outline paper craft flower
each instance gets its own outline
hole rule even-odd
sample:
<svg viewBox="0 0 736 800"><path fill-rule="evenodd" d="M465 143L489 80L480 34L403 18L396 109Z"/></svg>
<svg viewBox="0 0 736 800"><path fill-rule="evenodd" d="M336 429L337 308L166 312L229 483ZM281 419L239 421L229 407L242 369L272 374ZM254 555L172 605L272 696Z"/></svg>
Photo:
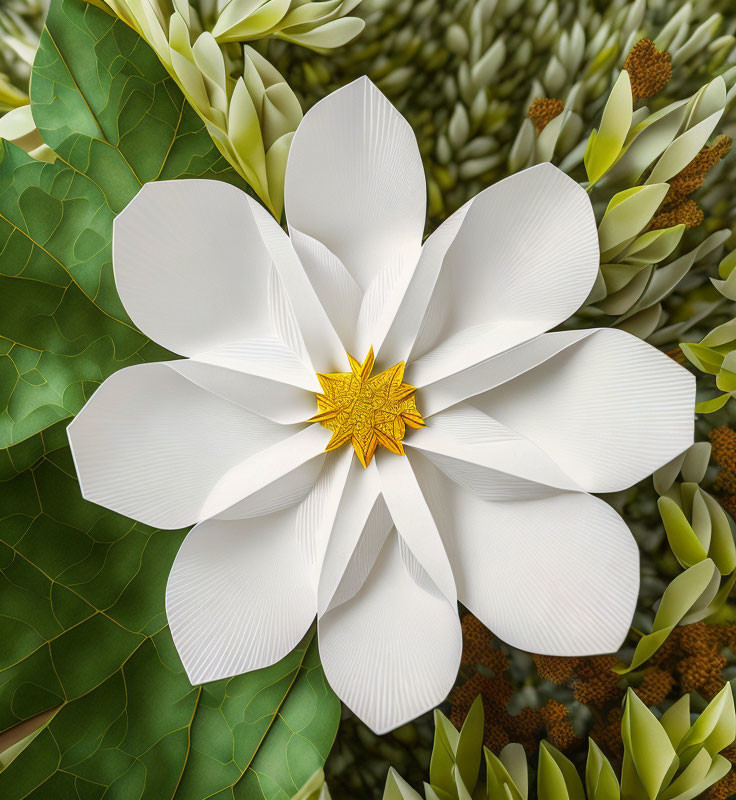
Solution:
<svg viewBox="0 0 736 800"><path fill-rule="evenodd" d="M539 654L580 655L615 651L628 630L638 593L638 550L626 525L608 504L588 492L613 492L632 485L688 447L693 435L694 379L671 359L630 334L614 329L549 332L582 305L596 278L599 257L595 219L585 190L551 164L542 164L503 180L469 201L422 243L426 198L421 156L409 125L370 82L362 78L312 107L295 135L287 168L285 198L289 236L255 200L224 182L184 181L147 184L115 222L114 271L120 297L135 324L154 340L186 358L125 368L106 380L68 429L84 497L155 527L176 528L196 523L180 549L169 578L166 601L173 640L193 684L274 664L294 648L317 616L320 654L327 678L341 699L375 731L384 732L439 704L454 683L462 650L458 598L505 642Z"/></svg>

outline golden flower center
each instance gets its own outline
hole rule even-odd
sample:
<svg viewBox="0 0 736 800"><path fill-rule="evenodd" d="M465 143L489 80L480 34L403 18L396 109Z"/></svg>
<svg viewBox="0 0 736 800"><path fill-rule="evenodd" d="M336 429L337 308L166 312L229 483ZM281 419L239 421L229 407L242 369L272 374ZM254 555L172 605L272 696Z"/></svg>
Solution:
<svg viewBox="0 0 736 800"><path fill-rule="evenodd" d="M407 427L422 428L425 424L422 414L417 410L415 397L416 387L403 383L405 364L401 362L373 376L374 354L372 346L361 364L348 354L351 371L346 373L317 374L323 392L316 395L318 413L308 421L318 422L333 433L325 451L330 451L350 442L363 467L368 466L379 444L398 455L404 455L403 439Z"/></svg>

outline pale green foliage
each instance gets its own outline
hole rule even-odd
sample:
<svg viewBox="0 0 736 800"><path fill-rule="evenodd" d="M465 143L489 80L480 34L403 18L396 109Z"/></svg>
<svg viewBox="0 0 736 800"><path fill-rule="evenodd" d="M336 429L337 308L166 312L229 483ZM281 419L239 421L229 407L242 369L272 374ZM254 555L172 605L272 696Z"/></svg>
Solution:
<svg viewBox="0 0 736 800"><path fill-rule="evenodd" d="M624 753L620 782L610 762L594 741L590 740L584 782L571 761L544 740L540 746L536 779L536 797L540 800L691 800L725 776L732 764L719 753L736 739L736 711L731 687L727 684L695 720L691 719L688 695L684 696L658 717L629 689L625 699L622 726ZM525 750L520 744L509 744L497 756L482 746L483 728L483 706L478 697L468 714L462 730L458 732L441 712L435 711L435 740L430 767L429 783L425 785L425 800L527 800L534 796L529 785L529 772ZM383 800L422 800L419 794L391 769L386 784ZM485 756L486 773L485 782L479 775L481 748Z"/></svg>
<svg viewBox="0 0 736 800"><path fill-rule="evenodd" d="M712 446L706 442L699 442L654 473L654 486L659 495L658 508L672 553L684 571L675 577L665 590L653 621L651 631L643 636L637 644L630 665L617 668L620 673L632 672L646 662L661 646L675 627L700 621L715 613L723 607L736 581L736 547L729 517L714 497L698 485L705 477Z"/></svg>
<svg viewBox="0 0 736 800"><path fill-rule="evenodd" d="M291 800L331 800L330 792L325 781L324 771L320 769L308 780L296 794L292 796Z"/></svg>
<svg viewBox="0 0 736 800"><path fill-rule="evenodd" d="M623 70L607 102L599 130L592 133L587 146L585 161L590 191L596 185L595 204L598 196L611 197L600 223L601 267L597 282L589 298L585 314L590 315L604 314L616 318L612 324L659 344L674 339L684 329L682 325L661 329L665 321L662 302L699 261L721 246L730 237L727 230L717 231L689 252L669 261L679 246L685 231L685 224L653 230L647 228L667 196L670 180L691 162L711 137L727 106L727 84L723 77L718 77L703 86L689 98L671 102L652 113L645 107L639 108L633 118L630 112L630 97L624 89L630 84ZM613 120L623 123L616 128Z"/></svg>
<svg viewBox="0 0 736 800"><path fill-rule="evenodd" d="M731 397L736 397L736 317L711 330L699 343L684 343L680 345L685 356L702 372L715 376L716 387L721 393L712 399L703 401L697 405L696 410L700 413L709 413L721 409ZM718 269L719 279L713 279L712 283L729 303L736 301L736 250L732 250L721 262Z"/></svg>
<svg viewBox="0 0 736 800"><path fill-rule="evenodd" d="M283 206L283 182L288 152L293 135L302 117L301 105L281 74L262 56L250 47L243 49L242 75L233 76L233 65L226 52L211 32L202 29L196 14L184 0L178 0L172 4L142 0L87 0L95 5L110 9L147 41L203 121L220 152L248 183L276 217L280 218ZM274 0L261 4L234 0L222 12L226 15L235 5L243 14L246 7L252 8L250 34L239 38L252 39L272 35L277 24L272 10L276 7ZM293 8L293 13L314 8L314 3ZM309 22L319 30L320 19Z"/></svg>

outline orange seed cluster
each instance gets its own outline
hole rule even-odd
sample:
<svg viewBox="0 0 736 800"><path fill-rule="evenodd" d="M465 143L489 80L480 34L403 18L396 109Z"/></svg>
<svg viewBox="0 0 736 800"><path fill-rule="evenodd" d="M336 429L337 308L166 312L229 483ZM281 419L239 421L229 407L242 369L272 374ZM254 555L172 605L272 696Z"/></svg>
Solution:
<svg viewBox="0 0 736 800"><path fill-rule="evenodd" d="M629 75L633 96L635 100L650 98L655 96L666 87L672 76L671 56L668 52L658 50L651 39L645 38L636 43L628 54L623 66Z"/></svg>

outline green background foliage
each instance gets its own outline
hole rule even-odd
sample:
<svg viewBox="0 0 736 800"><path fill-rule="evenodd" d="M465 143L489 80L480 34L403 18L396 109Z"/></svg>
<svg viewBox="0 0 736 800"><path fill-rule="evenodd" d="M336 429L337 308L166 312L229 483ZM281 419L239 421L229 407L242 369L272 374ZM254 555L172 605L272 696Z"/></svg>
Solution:
<svg viewBox="0 0 736 800"><path fill-rule="evenodd" d="M337 730L340 706L321 672L313 630L293 653L272 668L193 688L183 671L166 624L163 588L183 533L155 531L82 500L63 429L105 376L127 365L170 356L133 327L115 292L111 259L112 220L146 181L190 177L220 178L242 186L213 145L202 124L146 44L123 23L81 0L54 0L34 66L31 94L35 122L60 159L54 164L36 162L15 146L3 143L0 158L0 374L0 454L0 705L0 732L47 709L62 706L51 722L0 776L1 798L205 798L288 798L324 762Z"/></svg>

